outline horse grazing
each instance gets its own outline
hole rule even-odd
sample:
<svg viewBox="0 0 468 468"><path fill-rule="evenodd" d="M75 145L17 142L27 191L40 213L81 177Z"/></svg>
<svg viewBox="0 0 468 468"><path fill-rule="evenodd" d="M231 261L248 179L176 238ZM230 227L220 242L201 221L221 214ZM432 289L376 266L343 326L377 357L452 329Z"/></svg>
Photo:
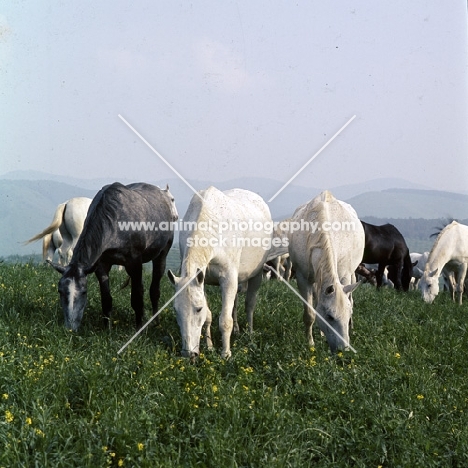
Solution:
<svg viewBox="0 0 468 468"><path fill-rule="evenodd" d="M39 233L24 243L28 244L43 238L43 260L52 260L56 249L58 249L59 257L59 262L62 266L68 264L73 254L73 250L83 229L84 222L86 218L92 199L85 197L75 197L59 205L56 210L51 224L40 233Z"/></svg>
<svg viewBox="0 0 468 468"><path fill-rule="evenodd" d="M182 339L182 356L194 359L199 355L200 337L203 325L206 324L206 344L209 349L213 348L211 333L212 314L208 306L204 291L204 284L218 285L221 287L222 303L219 325L222 337L222 358L231 357L230 340L232 331L238 332L239 328L234 307L239 284L248 282L245 305L249 330L253 330L253 315L258 290L262 281L263 265L267 261L271 243L273 224L268 206L261 197L247 190L235 189L222 192L212 186L193 196L183 219L189 229L180 232L179 243L182 262L181 267L181 277L177 277L170 269L167 275L175 287L176 293L174 305ZM265 228L257 230L244 229L251 222Z"/></svg>
<svg viewBox="0 0 468 468"><path fill-rule="evenodd" d="M137 329L142 326L144 310L142 276L142 264L151 261L153 265L150 292L153 314L157 311L160 294L160 282L165 270L166 258L173 241L173 233L171 223L178 218L174 200L168 188L164 190L146 183L136 183L125 186L117 182L101 189L92 201L86 220L69 265L65 267L52 263L55 269L62 274L59 284L60 299L67 328L76 331L80 326L87 298L87 276L94 271L100 286L102 311L105 323L110 324L110 313L112 309L112 301L109 284L109 272L113 264L123 265L131 279L131 305L135 312ZM148 227L149 222L158 229L142 229L142 224ZM132 229L128 222L136 222L136 228Z"/></svg>
<svg viewBox="0 0 468 468"><path fill-rule="evenodd" d="M427 251L421 254L416 252L410 253L410 257L413 265L411 282L413 289L416 289L421 278L423 274L427 260L429 256L429 252Z"/></svg>
<svg viewBox="0 0 468 468"><path fill-rule="evenodd" d="M458 303L462 305L462 297L464 289L464 283L467 271L468 259L468 226L452 221L439 233L431 250L421 279L419 285L424 301L428 303L432 303L439 292L439 277L444 269L448 272L452 270L455 289L454 290L453 300L455 301L455 292L459 293Z"/></svg>
<svg viewBox="0 0 468 468"><path fill-rule="evenodd" d="M319 327L325 335L331 351L349 347L349 327L352 315L352 291L359 285L355 281L355 271L361 262L364 248L364 230L352 206L338 200L328 191L324 191L308 203L296 209L291 221L302 225L319 226L319 229L299 230L289 233L289 254L296 271L296 278L300 294L305 301L303 319L309 346L314 344L312 329L316 313L320 316ZM336 226L335 222L340 222L341 230L325 229L331 226ZM313 298L316 299L315 311L313 307Z"/></svg>
<svg viewBox="0 0 468 468"><path fill-rule="evenodd" d="M408 247L402 235L394 225L388 224L377 226L361 221L365 234L365 243L364 254L362 260L363 263L378 264L378 268L376 274L377 286L379 289L382 285L382 280L385 269L388 265L389 278L394 284L395 289L400 290L408 291L412 272L412 265Z"/></svg>

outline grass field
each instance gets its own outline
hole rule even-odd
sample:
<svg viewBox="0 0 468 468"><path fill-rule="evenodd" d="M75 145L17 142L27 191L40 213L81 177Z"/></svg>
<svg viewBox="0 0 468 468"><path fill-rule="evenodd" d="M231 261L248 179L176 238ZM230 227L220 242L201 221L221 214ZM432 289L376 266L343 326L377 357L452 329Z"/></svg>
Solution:
<svg viewBox="0 0 468 468"><path fill-rule="evenodd" d="M203 354L194 366L179 356L179 333L172 306L162 312L160 327L152 326L120 355L116 352L134 334L134 315L130 308L129 289L119 290L126 276L116 270L111 277L115 308L112 331L102 329L97 281L90 279L88 307L79 333L65 331L57 294L58 274L49 267L36 264L5 264L0 264L0 467L103 467L108 466L141 467L288 467L456 467L468 466L468 333L468 305L456 306L442 293L431 306L424 303L417 292L399 293L360 286L355 293L354 326L351 341L357 353L351 351L332 356L316 329L316 347L309 350L305 341L299 300L283 285L273 281L262 284L254 321L255 333L233 336L233 357L226 362L219 357L220 339L215 319L213 334L217 351ZM216 319L221 302L218 290L208 289L209 301ZM168 280L164 277L162 301L168 300L174 292ZM245 329L245 314L239 313L241 328Z"/></svg>

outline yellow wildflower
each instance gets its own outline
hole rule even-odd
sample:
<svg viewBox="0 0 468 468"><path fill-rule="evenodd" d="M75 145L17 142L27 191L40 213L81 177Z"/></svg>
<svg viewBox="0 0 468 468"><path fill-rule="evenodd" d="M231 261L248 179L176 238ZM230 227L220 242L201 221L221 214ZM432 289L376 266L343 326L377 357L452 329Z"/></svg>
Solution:
<svg viewBox="0 0 468 468"><path fill-rule="evenodd" d="M14 419L14 417L12 413L8 410L6 410L5 413L5 419L7 423L11 423Z"/></svg>
<svg viewBox="0 0 468 468"><path fill-rule="evenodd" d="M142 451L144 448L144 444L142 443L138 443L137 446L139 451Z"/></svg>

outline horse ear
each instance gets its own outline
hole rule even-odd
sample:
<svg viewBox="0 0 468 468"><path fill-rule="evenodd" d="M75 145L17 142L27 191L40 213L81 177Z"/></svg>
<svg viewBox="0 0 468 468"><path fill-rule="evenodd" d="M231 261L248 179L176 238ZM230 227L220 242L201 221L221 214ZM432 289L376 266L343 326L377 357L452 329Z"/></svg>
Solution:
<svg viewBox="0 0 468 468"><path fill-rule="evenodd" d="M167 273L169 279L172 284L175 286L178 281L178 279L170 269L169 269Z"/></svg>
<svg viewBox="0 0 468 468"><path fill-rule="evenodd" d="M169 191L169 185L167 182L166 187L166 189L164 190Z"/></svg>
<svg viewBox="0 0 468 468"><path fill-rule="evenodd" d="M434 277L437 273L438 272L438 268L436 268L436 269L430 272L429 275L430 277Z"/></svg>
<svg viewBox="0 0 468 468"><path fill-rule="evenodd" d="M352 293L361 283L360 281L357 282L350 285L347 285L343 287L343 290L345 293L346 294Z"/></svg>
<svg viewBox="0 0 468 468"><path fill-rule="evenodd" d="M50 264L56 271L62 274L64 273L65 269L65 267L56 263L55 263L50 260L46 260L46 262Z"/></svg>
<svg viewBox="0 0 468 468"><path fill-rule="evenodd" d="M198 284L201 285L203 283L204 279L204 274L202 270L198 268L197 271L197 276L196 276Z"/></svg>

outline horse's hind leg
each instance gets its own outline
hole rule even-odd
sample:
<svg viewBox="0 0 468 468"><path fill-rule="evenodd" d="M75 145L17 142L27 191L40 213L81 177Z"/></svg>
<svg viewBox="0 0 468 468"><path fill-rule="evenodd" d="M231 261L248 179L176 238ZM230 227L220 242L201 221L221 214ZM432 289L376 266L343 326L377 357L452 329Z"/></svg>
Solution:
<svg viewBox="0 0 468 468"><path fill-rule="evenodd" d="M461 268L459 271L457 288L459 295L459 305L462 305L462 300L464 289L464 285L467 272L468 265L467 263L463 263Z"/></svg>
<svg viewBox="0 0 468 468"><path fill-rule="evenodd" d="M106 328L111 326L110 317L112 309L112 298L110 292L109 277L109 273L111 266L107 265L100 264L96 269L95 274L99 283L100 289L102 310L104 323L104 327Z"/></svg>
<svg viewBox="0 0 468 468"><path fill-rule="evenodd" d="M126 270L129 275L131 279L131 305L135 313L136 325L136 329L139 330L143 324L144 308L143 292L142 273L142 263L138 263L126 268Z"/></svg>

